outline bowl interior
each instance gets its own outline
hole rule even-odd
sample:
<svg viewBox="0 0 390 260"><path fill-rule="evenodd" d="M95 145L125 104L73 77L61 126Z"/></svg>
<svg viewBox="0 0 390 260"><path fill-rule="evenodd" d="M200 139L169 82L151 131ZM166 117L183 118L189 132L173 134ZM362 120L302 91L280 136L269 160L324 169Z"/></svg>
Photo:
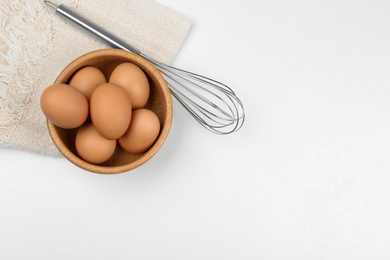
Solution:
<svg viewBox="0 0 390 260"><path fill-rule="evenodd" d="M126 51L113 49L106 49L92 52L84 55L69 64L61 73L54 83L68 83L75 72L86 66L93 66L101 70L108 80L111 73L116 66L124 62L130 62L136 64L144 71L148 78L150 85L150 96L145 108L152 110L158 116L161 126L160 134L152 147L144 153L135 154L125 151L118 145L112 157L107 161L98 165L89 163L80 158L75 148L75 137L78 129L63 129L54 125L47 120L49 132L55 144L61 153L69 160L76 165L86 170L99 173L118 173L131 170L141 165L150 159L160 148L167 137L171 125L172 117L172 102L169 90L164 79L157 69L148 61L137 55Z"/></svg>

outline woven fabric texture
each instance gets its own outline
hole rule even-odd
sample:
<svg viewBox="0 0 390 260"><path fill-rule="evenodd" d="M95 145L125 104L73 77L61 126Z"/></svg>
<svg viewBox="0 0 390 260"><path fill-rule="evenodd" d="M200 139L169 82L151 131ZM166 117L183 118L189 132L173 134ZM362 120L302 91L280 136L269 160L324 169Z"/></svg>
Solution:
<svg viewBox="0 0 390 260"><path fill-rule="evenodd" d="M0 5L0 146L26 150L49 155L60 155L50 138L46 125L46 119L40 109L40 96L43 90L54 82L57 76L65 66L78 57L91 51L108 48L101 43L73 27L54 14L54 10L37 0L1 0ZM65 4L105 28L129 42L143 53L153 58L166 63L170 63L180 48L191 26L190 20L184 16L151 0L122 0L106 1L84 0L51 1L56 4Z"/></svg>

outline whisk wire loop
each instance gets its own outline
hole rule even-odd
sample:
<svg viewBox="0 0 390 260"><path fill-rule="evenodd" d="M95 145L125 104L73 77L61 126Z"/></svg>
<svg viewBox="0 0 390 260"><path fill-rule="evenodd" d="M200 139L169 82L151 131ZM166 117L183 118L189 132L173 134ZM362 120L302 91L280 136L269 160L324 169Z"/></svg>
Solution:
<svg viewBox="0 0 390 260"><path fill-rule="evenodd" d="M245 115L243 105L241 101L235 94L233 90L224 84L210 78L165 64L140 53L141 56L154 64L164 77L171 91L171 93L186 110L202 125L207 129L215 133L224 135L234 132L241 128L245 119Z"/></svg>

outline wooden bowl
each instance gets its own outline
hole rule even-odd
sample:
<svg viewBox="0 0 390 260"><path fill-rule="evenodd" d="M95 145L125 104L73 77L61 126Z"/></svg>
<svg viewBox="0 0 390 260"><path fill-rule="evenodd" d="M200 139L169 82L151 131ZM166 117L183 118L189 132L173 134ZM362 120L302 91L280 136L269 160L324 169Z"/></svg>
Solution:
<svg viewBox="0 0 390 260"><path fill-rule="evenodd" d="M63 129L54 125L47 119L47 124L50 135L54 143L62 154L72 163L88 171L105 174L119 173L129 171L142 165L155 155L161 147L168 136L172 120L172 101L169 89L164 79L158 70L149 62L143 58L135 54L126 51L115 49L105 49L88 53L78 58L69 64L60 74L57 78L54 84L59 83L68 83L76 71L86 66L94 66L101 70L105 75L107 80L116 66L124 62L130 62L135 64L143 70L149 79L150 87L150 96L145 108L149 109L156 113L161 123L161 128L159 136L152 147L144 153L136 154L130 153L125 151L118 145L112 157L104 163L100 164L92 164L83 160L79 157L75 148L75 136L78 129Z"/></svg>

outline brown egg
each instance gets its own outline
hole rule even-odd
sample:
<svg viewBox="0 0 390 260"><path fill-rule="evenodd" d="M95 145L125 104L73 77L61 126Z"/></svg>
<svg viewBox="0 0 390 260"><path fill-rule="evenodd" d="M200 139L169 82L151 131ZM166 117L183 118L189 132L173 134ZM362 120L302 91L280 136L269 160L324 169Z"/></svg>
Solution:
<svg viewBox="0 0 390 260"><path fill-rule="evenodd" d="M76 135L75 143L77 152L81 158L88 162L96 164L102 163L108 160L113 154L115 150L116 146L116 140L109 140L100 135L96 129L90 121L80 127Z"/></svg>
<svg viewBox="0 0 390 260"><path fill-rule="evenodd" d="M125 89L129 96L134 110L135 109L144 107L148 100L150 92L149 82L146 75L141 68L134 64L126 62L119 65L115 68L110 77L109 82L116 84Z"/></svg>
<svg viewBox="0 0 390 260"><path fill-rule="evenodd" d="M120 138L118 140L119 145L125 150L132 153L140 153L144 152L150 148L158 137L160 130L160 122L157 116L153 111L146 109L137 109L133 111L132 118L130 125L128 129L124 135Z"/></svg>
<svg viewBox="0 0 390 260"><path fill-rule="evenodd" d="M79 90L66 84L55 84L45 89L42 94L40 99L41 109L47 118L55 125L62 128L69 129L78 127L84 123L88 117L89 111L89 107L87 99Z"/></svg>
<svg viewBox="0 0 390 260"><path fill-rule="evenodd" d="M107 82L107 81L103 73L103 72L96 68L91 66L87 66L77 71L72 77L69 83L69 85L70 85L80 90L87 98L89 100L95 88L102 84Z"/></svg>
<svg viewBox="0 0 390 260"><path fill-rule="evenodd" d="M132 106L129 98L125 91L120 87L114 84L106 83L97 87L91 96L90 105L90 113L92 121L95 127L101 135L108 139L117 139L123 135L127 129L130 123L132 112Z"/></svg>

